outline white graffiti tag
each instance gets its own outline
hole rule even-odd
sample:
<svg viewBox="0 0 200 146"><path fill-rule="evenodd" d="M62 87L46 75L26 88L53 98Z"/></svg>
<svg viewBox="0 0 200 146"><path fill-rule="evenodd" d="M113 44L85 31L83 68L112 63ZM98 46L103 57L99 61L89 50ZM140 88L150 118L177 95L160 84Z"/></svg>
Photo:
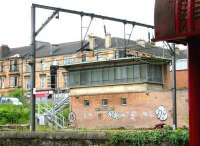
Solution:
<svg viewBox="0 0 200 146"><path fill-rule="evenodd" d="M160 106L155 112L156 115L159 120L163 121L167 120L168 117L167 112L164 106Z"/></svg>
<svg viewBox="0 0 200 146"><path fill-rule="evenodd" d="M115 119L116 120L121 118L121 114L118 112L112 111L110 111L106 114L113 119Z"/></svg>
<svg viewBox="0 0 200 146"><path fill-rule="evenodd" d="M70 112L68 116L68 119L70 123L74 123L72 122L76 121L76 114L74 112Z"/></svg>

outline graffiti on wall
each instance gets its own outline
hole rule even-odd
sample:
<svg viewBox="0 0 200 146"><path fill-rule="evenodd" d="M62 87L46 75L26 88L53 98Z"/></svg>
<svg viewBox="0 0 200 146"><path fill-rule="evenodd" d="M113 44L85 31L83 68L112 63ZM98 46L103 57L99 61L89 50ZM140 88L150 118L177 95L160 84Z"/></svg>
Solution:
<svg viewBox="0 0 200 146"><path fill-rule="evenodd" d="M156 118L162 121L163 121L167 120L168 116L168 114L166 108L163 106L159 106L156 110L157 111L143 111L137 112L139 111L134 111L120 112L112 110L106 112L107 117L111 118L113 120L125 119L129 119L133 121L137 121L139 119L143 119L141 118L147 119L151 118L152 119ZM94 115L92 112L88 112L86 113L82 113L83 118L86 119L92 119ZM71 120L69 121L75 121L76 119L76 117L75 113L71 113L71 115L69 116ZM102 113L105 114L105 112Z"/></svg>
<svg viewBox="0 0 200 146"><path fill-rule="evenodd" d="M74 112L70 112L68 116L68 119L70 123L72 123L76 121L76 114Z"/></svg>
<svg viewBox="0 0 200 146"><path fill-rule="evenodd" d="M108 111L107 114L110 118L117 120L121 118L122 118L122 117L121 113L114 111Z"/></svg>
<svg viewBox="0 0 200 146"><path fill-rule="evenodd" d="M167 111L164 106L160 105L162 106L158 107L158 109L156 109L155 113L158 119L162 121L166 121L168 117Z"/></svg>
<svg viewBox="0 0 200 146"><path fill-rule="evenodd" d="M114 120L118 120L120 119L127 118L133 121L136 121L138 117L139 118L153 118L155 117L153 112L149 111L139 112L135 111L123 112L112 111L108 111L107 114L108 117Z"/></svg>

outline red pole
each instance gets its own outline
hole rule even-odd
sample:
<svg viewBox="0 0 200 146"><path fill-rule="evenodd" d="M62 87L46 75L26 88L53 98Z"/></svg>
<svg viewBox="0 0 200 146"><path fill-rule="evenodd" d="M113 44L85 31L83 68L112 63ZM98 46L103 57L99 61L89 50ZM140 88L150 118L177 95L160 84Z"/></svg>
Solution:
<svg viewBox="0 0 200 146"><path fill-rule="evenodd" d="M200 38L192 38L188 40L189 54L189 123L190 129L189 127L190 138L190 142L189 140L190 146L200 146Z"/></svg>

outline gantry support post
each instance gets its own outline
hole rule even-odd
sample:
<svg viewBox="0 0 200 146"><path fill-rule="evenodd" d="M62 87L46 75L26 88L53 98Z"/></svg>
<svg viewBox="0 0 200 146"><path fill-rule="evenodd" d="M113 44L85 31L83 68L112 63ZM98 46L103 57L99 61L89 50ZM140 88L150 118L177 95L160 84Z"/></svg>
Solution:
<svg viewBox="0 0 200 146"><path fill-rule="evenodd" d="M33 133L36 129L35 118L35 105L36 101L34 92L35 88L35 65L36 49L36 43L35 39L36 35L35 30L35 7L36 6L32 5L31 10L31 29L32 33L31 35L32 55L32 75L31 73L32 77L31 75L32 81L32 87L31 96L32 100L31 105L32 103L31 114L31 130Z"/></svg>
<svg viewBox="0 0 200 146"><path fill-rule="evenodd" d="M188 42L189 52L189 124L190 142L190 146L200 146L200 112L199 114L200 108L200 38L193 37L195 38L190 38Z"/></svg>

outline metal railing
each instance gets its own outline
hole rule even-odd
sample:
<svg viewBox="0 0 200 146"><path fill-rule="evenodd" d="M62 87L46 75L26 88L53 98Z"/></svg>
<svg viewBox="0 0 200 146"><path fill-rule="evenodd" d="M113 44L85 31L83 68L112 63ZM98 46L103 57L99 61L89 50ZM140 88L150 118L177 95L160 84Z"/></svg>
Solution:
<svg viewBox="0 0 200 146"><path fill-rule="evenodd" d="M60 99L59 101L57 98L57 102L56 102L53 104L38 104L38 115L44 115L47 120L49 125L50 125L54 126L58 128L62 128L65 127L66 123L66 119L64 115L63 115L61 111L65 106L69 104L70 100L69 101L69 96L65 96L65 97Z"/></svg>

